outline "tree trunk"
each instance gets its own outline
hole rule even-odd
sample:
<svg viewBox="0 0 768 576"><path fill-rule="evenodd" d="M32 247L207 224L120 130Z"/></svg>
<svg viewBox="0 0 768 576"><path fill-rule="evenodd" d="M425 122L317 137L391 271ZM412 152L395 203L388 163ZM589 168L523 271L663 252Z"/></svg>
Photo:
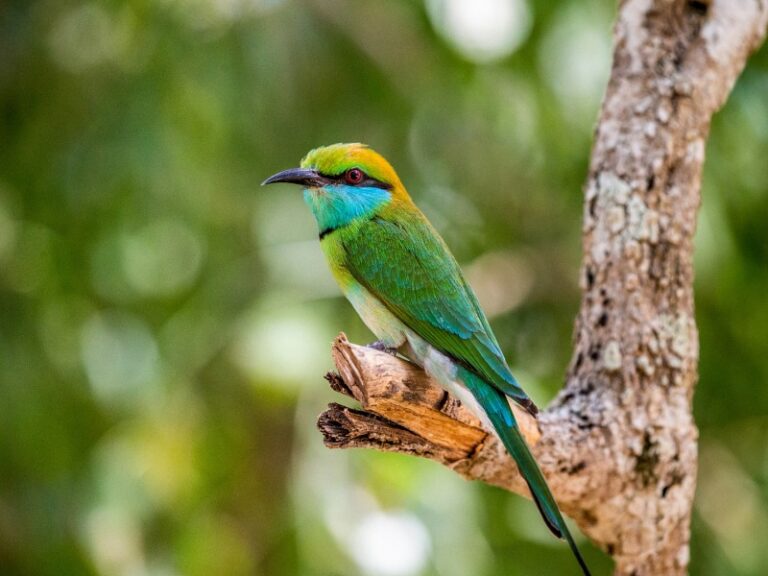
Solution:
<svg viewBox="0 0 768 576"><path fill-rule="evenodd" d="M617 575L647 576L686 574L689 560L690 517L696 481L697 433L690 405L697 376L698 338L694 317L692 257L703 159L711 117L725 101L749 54L763 42L768 18L768 0L626 0L620 3L614 34L613 66L598 125L585 192L581 281L583 295L575 329L575 349L564 388L537 421L519 412L526 436L559 504L591 539L615 559ZM464 476L528 495L514 464L494 436L486 433L476 418L414 366L386 354L350 344L343 335L334 343L334 359L341 375L328 375L333 388L359 400L363 411L332 404L318 422L329 447L364 447L409 453L439 461Z"/></svg>

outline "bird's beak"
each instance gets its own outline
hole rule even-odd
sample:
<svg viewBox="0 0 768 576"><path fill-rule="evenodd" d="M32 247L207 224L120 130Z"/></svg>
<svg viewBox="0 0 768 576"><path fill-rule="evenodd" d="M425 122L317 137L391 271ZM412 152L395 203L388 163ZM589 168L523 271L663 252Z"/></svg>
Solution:
<svg viewBox="0 0 768 576"><path fill-rule="evenodd" d="M311 169L295 168L291 168L277 173L271 176L262 182L262 186L275 183L290 183L299 184L308 187L322 186L326 184L325 179L316 171Z"/></svg>

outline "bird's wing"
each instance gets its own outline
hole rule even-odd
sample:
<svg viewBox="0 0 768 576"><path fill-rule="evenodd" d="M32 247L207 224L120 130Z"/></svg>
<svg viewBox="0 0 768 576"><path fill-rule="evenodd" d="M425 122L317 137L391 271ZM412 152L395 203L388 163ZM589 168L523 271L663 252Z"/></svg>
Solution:
<svg viewBox="0 0 768 576"><path fill-rule="evenodd" d="M438 234L420 213L390 218L377 217L357 225L353 234L343 234L342 241L347 267L352 275L373 294L408 327L435 348L455 359L535 414L536 409L511 373L485 316L473 292L466 282L457 263Z"/></svg>

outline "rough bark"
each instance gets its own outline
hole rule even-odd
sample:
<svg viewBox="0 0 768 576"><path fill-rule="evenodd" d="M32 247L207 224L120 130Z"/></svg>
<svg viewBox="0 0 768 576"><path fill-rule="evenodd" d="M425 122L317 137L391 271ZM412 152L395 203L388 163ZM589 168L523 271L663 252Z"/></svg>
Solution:
<svg viewBox="0 0 768 576"><path fill-rule="evenodd" d="M659 1L627 0L620 3L614 34L614 64L599 119L585 191L581 307L575 325L575 349L563 389L537 421L522 414L527 438L563 511L575 519L582 531L616 560L616 575L685 575L689 559L690 517L696 480L697 434L690 407L697 376L698 338L694 317L692 256L703 158L711 117L725 101L749 54L763 42L768 18L768 0ZM526 494L523 481L493 435L486 434L477 419L415 367L398 358L350 344L342 335L334 345L334 359L341 375L329 376L334 388L359 400L362 411L334 404L320 417L319 426L330 447L366 447L408 453L436 460L465 476Z"/></svg>

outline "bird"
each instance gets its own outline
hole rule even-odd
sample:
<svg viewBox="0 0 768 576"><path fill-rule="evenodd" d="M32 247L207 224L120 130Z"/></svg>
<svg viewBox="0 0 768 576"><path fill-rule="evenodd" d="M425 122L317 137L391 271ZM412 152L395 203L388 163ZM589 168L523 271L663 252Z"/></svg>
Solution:
<svg viewBox="0 0 768 576"><path fill-rule="evenodd" d="M373 345L377 349L401 353L420 366L445 389L473 411L489 430L493 430L518 467L546 525L554 535L567 541L584 575L590 576L589 570L567 526L542 472L523 438L508 398L535 417L538 409L512 374L484 312L445 241L413 201L394 169L384 157L366 145L358 143L340 144L315 148L305 155L299 167L281 171L264 180L262 184L289 183L302 186L304 198L317 223L319 240L331 270L343 293L366 325L378 339Z"/></svg>

